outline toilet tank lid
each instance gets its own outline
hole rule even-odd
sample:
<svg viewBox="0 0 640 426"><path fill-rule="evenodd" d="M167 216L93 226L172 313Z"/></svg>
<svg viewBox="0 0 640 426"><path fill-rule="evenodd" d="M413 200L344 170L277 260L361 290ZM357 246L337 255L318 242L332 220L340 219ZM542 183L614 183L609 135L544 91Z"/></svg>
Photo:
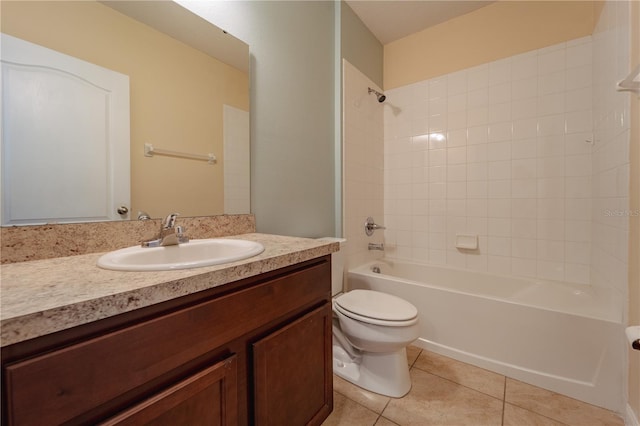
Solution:
<svg viewBox="0 0 640 426"><path fill-rule="evenodd" d="M357 289L348 292L336 298L335 301L341 308L359 315L375 319L390 321L403 321L410 320L416 317L418 313L416 307L404 299L388 294L376 291Z"/></svg>

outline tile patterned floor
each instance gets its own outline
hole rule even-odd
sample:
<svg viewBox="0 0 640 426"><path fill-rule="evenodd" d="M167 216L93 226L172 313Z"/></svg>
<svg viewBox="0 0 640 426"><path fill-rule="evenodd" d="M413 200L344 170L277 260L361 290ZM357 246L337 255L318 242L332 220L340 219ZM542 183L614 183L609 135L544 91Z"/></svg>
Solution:
<svg viewBox="0 0 640 426"><path fill-rule="evenodd" d="M523 383L489 371L412 346L406 351L412 380L412 390L402 398L396 399L366 391L334 375L334 410L322 426L412 426L444 425L461 426L467 425L480 426L624 426L623 420L614 413L553 392Z"/></svg>

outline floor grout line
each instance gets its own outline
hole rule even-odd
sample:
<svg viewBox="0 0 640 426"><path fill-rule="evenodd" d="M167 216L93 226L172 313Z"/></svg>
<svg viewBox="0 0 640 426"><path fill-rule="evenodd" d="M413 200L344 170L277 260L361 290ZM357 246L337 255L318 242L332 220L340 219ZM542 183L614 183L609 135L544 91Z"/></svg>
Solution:
<svg viewBox="0 0 640 426"><path fill-rule="evenodd" d="M503 378L503 389L502 408L502 414L501 425L505 426L504 425L505 412L506 404L506 392L507 378L505 375Z"/></svg>
<svg viewBox="0 0 640 426"><path fill-rule="evenodd" d="M425 373L430 374L441 379L446 380L454 384L490 397L500 401L500 400L504 401L504 390L503 393L503 398L498 397L494 395L489 394L455 381L449 378L440 375L434 372L426 370L416 366L415 368ZM502 376L506 380L506 376Z"/></svg>

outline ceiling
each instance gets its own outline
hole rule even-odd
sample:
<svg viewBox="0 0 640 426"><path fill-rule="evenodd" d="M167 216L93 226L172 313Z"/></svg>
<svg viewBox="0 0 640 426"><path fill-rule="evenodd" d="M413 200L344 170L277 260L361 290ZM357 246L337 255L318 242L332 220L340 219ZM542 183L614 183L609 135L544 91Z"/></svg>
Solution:
<svg viewBox="0 0 640 426"><path fill-rule="evenodd" d="M464 14L468 13L494 2L492 1L468 1L450 0L446 1L426 0L346 0L346 2L359 17L367 27L383 45Z"/></svg>

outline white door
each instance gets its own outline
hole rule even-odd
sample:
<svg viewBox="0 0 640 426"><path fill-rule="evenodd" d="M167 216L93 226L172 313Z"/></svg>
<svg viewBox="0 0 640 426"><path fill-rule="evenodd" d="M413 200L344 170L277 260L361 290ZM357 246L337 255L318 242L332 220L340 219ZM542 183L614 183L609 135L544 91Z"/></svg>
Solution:
<svg viewBox="0 0 640 426"><path fill-rule="evenodd" d="M129 99L129 80L127 76L2 33L1 38L2 88L2 225L36 224L60 222L79 222L129 219L129 214L118 214L118 208L130 206Z"/></svg>

